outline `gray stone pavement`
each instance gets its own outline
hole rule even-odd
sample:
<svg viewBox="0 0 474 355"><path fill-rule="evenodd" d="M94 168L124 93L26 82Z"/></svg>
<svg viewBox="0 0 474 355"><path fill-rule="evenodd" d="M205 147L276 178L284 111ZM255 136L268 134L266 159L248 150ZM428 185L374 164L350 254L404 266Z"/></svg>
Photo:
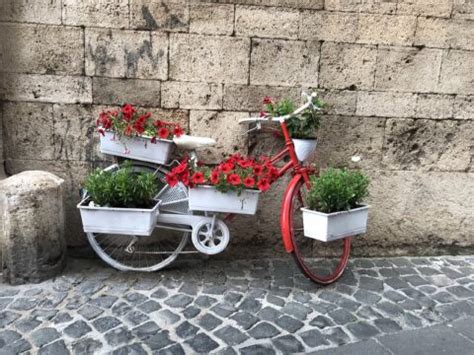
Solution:
<svg viewBox="0 0 474 355"><path fill-rule="evenodd" d="M116 271L95 260L71 259L68 268L60 278L39 284L13 287L0 283L0 354L30 353L34 354L101 353L126 354L181 354L185 353L248 354L299 353L332 354L433 354L439 353L474 354L474 256L447 257L352 259L343 277L335 284L325 288L313 284L301 275L291 259L237 260L195 260L178 262L174 268L151 274L125 273Z"/></svg>

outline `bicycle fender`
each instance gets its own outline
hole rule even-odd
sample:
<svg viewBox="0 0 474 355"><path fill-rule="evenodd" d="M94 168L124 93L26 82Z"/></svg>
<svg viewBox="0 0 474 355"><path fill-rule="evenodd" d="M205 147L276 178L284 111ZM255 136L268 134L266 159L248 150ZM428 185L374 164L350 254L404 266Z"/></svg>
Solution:
<svg viewBox="0 0 474 355"><path fill-rule="evenodd" d="M285 249L287 253L292 253L294 249L292 240L291 235L291 230L290 223L291 213L290 208L292 195L298 183L303 177L302 175L295 175L291 180L287 187L283 198L280 217L280 222L282 238Z"/></svg>

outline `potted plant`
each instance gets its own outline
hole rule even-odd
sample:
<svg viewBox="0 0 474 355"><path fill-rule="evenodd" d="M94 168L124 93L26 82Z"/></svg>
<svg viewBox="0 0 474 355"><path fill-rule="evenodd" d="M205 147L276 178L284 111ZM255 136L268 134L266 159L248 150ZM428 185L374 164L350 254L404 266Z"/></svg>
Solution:
<svg viewBox="0 0 474 355"><path fill-rule="evenodd" d="M86 196L78 205L81 215L83 226L85 232L143 235L151 235L159 212L160 201L153 200L158 192L158 186L154 173L134 172L130 164L126 163L121 166L113 165L104 170L97 169L86 177L84 187L87 192Z"/></svg>
<svg viewBox="0 0 474 355"><path fill-rule="evenodd" d="M167 183L171 186L175 186L179 181L189 187L189 209L196 211L209 211L244 214L255 214L257 207L260 192L266 192L278 175L278 170L266 156L258 159L252 159L243 157L238 154L234 154L213 168L196 163L189 159L185 159L166 176Z"/></svg>
<svg viewBox="0 0 474 355"><path fill-rule="evenodd" d="M369 179L362 173L358 171L350 171L346 169L337 169L329 168L318 177L315 176L311 178L311 186L307 198L307 207L302 209L303 214L304 236L322 241L331 241L349 236L360 234L366 232L369 206L361 202L368 194Z"/></svg>
<svg viewBox="0 0 474 355"><path fill-rule="evenodd" d="M171 154L174 147L172 138L181 136L185 131L178 124L152 118L151 112L140 112L136 108L129 104L124 104L120 110L105 111L101 112L96 123L100 137L100 149L102 153L155 163L164 164L168 163Z"/></svg>
<svg viewBox="0 0 474 355"><path fill-rule="evenodd" d="M316 148L316 134L320 124L320 110L315 110L307 109L299 115L286 120L286 122L290 136L293 142L298 160L305 161L309 158ZM270 97L266 96L262 101L266 109L259 114L263 116L277 117L287 115L295 111L295 105L291 99L284 99L278 102L274 102ZM324 102L318 98L313 98L313 104L318 108L322 110L325 106Z"/></svg>

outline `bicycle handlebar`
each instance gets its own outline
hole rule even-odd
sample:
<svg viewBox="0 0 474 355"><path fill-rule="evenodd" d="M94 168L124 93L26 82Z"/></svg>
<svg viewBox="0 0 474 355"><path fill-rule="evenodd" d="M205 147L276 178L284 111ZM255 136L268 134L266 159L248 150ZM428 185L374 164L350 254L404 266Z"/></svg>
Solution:
<svg viewBox="0 0 474 355"><path fill-rule="evenodd" d="M241 119L239 120L239 124L247 123L252 122L262 122L264 121L269 122L274 121L278 122L282 122L290 118L298 115L307 109L311 107L315 110L322 110L313 104L313 100L317 95L316 91L310 94L303 92L302 95L308 101L300 107L290 114L284 116L274 117L252 117Z"/></svg>

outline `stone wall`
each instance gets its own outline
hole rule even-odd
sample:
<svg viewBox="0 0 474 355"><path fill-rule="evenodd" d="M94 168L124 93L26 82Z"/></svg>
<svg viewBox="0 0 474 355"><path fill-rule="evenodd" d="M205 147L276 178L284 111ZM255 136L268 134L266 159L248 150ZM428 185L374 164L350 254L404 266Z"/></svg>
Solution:
<svg viewBox="0 0 474 355"><path fill-rule="evenodd" d="M458 247L474 246L474 104L474 8L471 0L162 0L84 0L2 0L0 7L0 97L3 101L3 142L7 173L12 174L29 169L48 170L66 179L70 197L67 215L69 244L74 247L85 243L75 205L81 180L93 167L103 165L105 160L98 151L94 122L99 110L128 101L150 108L156 113L174 117L185 123L194 135L213 135L218 141L218 149L204 154L209 160L237 150L246 153L250 144L256 152L274 149L275 139L241 137L237 120L259 110L262 96L298 98L301 88L317 87L332 108L321 124L317 162L322 166L354 166L349 157L360 154L362 161L357 164L372 176L370 230L366 237L356 242L355 254L431 253ZM278 210L284 183L280 185L265 197L262 210L256 217L239 218L234 227L233 248L251 243L257 251L279 252Z"/></svg>

